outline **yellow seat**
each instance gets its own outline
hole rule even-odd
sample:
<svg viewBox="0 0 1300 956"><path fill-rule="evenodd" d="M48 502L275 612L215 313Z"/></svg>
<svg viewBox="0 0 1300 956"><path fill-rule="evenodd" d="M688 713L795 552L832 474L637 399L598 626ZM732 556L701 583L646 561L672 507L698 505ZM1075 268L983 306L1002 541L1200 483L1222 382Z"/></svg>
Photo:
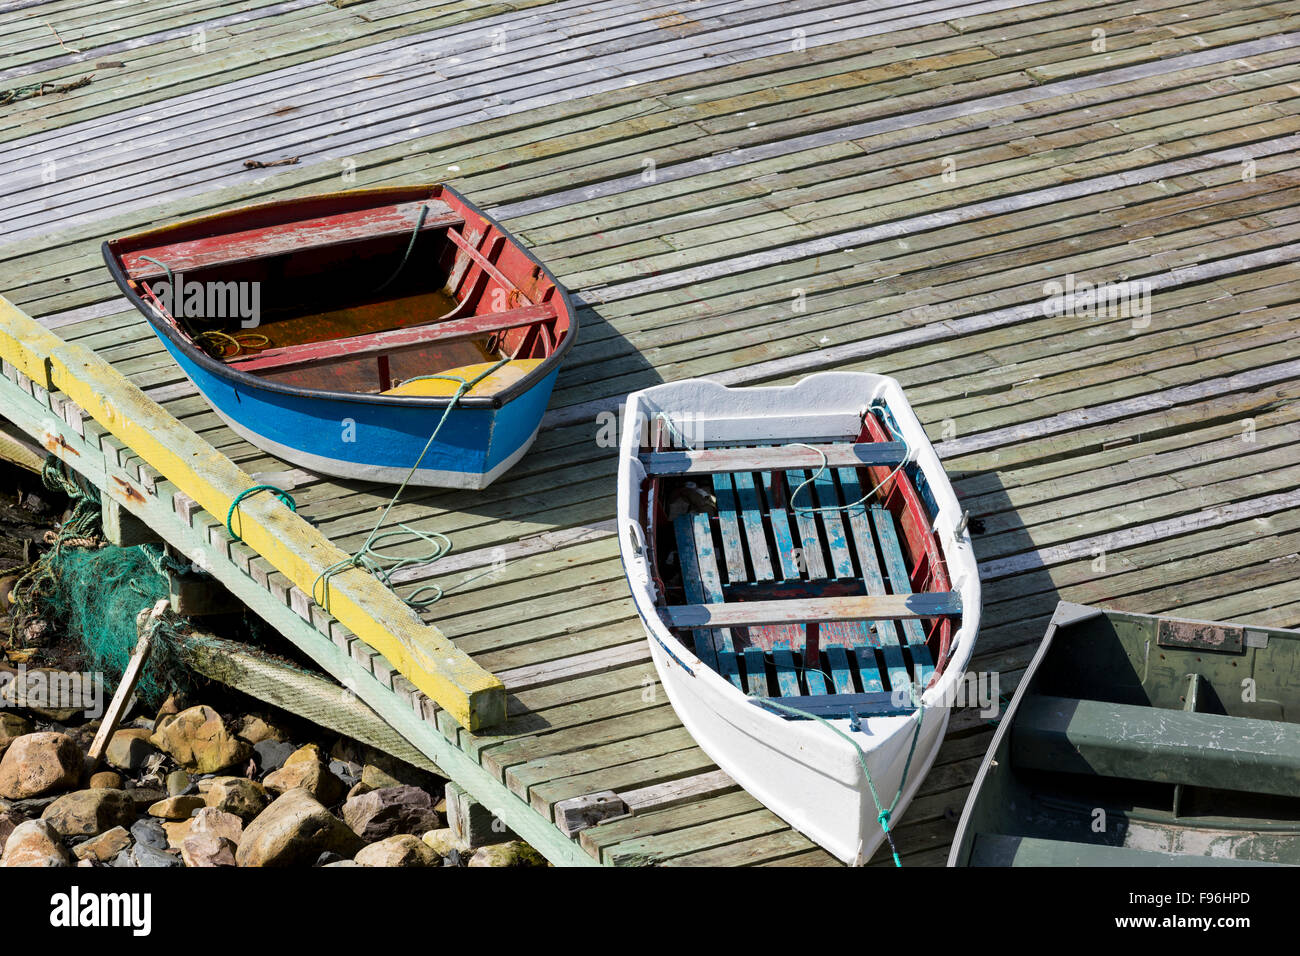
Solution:
<svg viewBox="0 0 1300 956"><path fill-rule="evenodd" d="M498 392L517 382L537 367L544 360L540 359L511 360L478 382L467 394L483 397ZM429 378L415 377L381 393L385 395L432 397L449 397L454 395L460 384L450 378ZM453 368L436 373L441 376L453 376L466 381L472 381L497 363L487 362Z"/></svg>

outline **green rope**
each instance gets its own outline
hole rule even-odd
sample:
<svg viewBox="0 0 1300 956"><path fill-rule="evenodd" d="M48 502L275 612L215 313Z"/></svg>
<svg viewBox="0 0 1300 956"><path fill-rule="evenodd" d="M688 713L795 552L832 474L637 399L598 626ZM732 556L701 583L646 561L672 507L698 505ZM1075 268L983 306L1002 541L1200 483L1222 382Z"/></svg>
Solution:
<svg viewBox="0 0 1300 956"><path fill-rule="evenodd" d="M142 255L137 258L141 261L146 261L156 265L164 270L169 286L174 284L173 272L167 264L153 257L146 255Z"/></svg>
<svg viewBox="0 0 1300 956"><path fill-rule="evenodd" d="M909 689L918 708L915 729L898 790L888 808L883 808L871 774L867 765L865 754L860 745L848 734L823 717L785 705L773 698L749 695L760 699L764 707L772 707L800 718L810 718L822 724L847 741L854 747L868 785L869 791L878 812L877 820L889 845L895 866L901 869L902 863L888 823L904 791L924 718L924 702L916 696L914 688L909 685Z"/></svg>
<svg viewBox="0 0 1300 956"><path fill-rule="evenodd" d="M428 204L423 204L420 209L419 215L402 258L395 270L382 284L375 289L374 293L382 292L400 275L407 263L413 250L418 236L427 217L429 209Z"/></svg>
<svg viewBox="0 0 1300 956"><path fill-rule="evenodd" d="M405 382L434 379L457 382L458 386L420 454L390 500L361 548L350 556L325 569L312 584L312 597L324 610L329 611L329 581L334 575L351 567L358 567L374 575L388 587L392 587L391 579L395 574L412 565L429 563L439 560L451 551L452 543L447 536L437 532L425 533L399 523L396 529L381 532L384 523L437 438L443 426L463 396L481 381L509 362L510 358L503 358L472 379L448 374L433 374L414 377ZM430 544L430 550L423 554L405 557L384 554L374 546L384 539L411 535ZM439 600L443 593L440 587L430 584L419 588L402 600L412 608L424 608Z"/></svg>
<svg viewBox="0 0 1300 956"><path fill-rule="evenodd" d="M265 491L273 492L291 511L296 512L296 502L287 492L273 485L267 484L258 484L240 492L232 501L226 517L226 528L233 541L241 541L242 537L233 530L232 522L236 511L243 500L255 494Z"/></svg>

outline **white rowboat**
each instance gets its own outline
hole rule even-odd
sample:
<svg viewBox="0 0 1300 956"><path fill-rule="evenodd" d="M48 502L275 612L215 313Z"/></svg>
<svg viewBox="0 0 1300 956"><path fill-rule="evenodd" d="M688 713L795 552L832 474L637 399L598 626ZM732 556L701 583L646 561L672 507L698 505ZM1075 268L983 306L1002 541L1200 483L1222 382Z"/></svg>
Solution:
<svg viewBox="0 0 1300 956"><path fill-rule="evenodd" d="M629 396L619 466L618 533L626 575L663 686L680 719L703 750L759 801L843 862L866 863L885 838L884 826L896 822L934 761L976 637L980 611L980 580L961 509L932 446L895 379L869 373L834 372L814 375L791 387L731 389L702 379L660 385Z"/></svg>

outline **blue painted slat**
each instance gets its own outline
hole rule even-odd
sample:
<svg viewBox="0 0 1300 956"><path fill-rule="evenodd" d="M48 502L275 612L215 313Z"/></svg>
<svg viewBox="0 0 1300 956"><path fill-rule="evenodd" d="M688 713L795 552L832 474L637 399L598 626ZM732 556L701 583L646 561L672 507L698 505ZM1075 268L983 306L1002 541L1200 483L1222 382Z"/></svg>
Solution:
<svg viewBox="0 0 1300 956"><path fill-rule="evenodd" d="M911 681L911 678L902 646L888 645L882 648L885 665L885 672L889 682L889 690L899 690Z"/></svg>
<svg viewBox="0 0 1300 956"><path fill-rule="evenodd" d="M876 657L875 649L870 646L856 646L853 650L855 654L864 693L877 693L885 690L880 667Z"/></svg>
<svg viewBox="0 0 1300 956"><path fill-rule="evenodd" d="M774 573L762 517L762 507L752 473L741 472L731 475L738 499L742 522L749 547L749 552L755 581L770 581L774 579Z"/></svg>
<svg viewBox="0 0 1300 956"><path fill-rule="evenodd" d="M822 651L830 671L835 693L844 694L850 694L855 692L851 667L845 647L839 644L828 644Z"/></svg>
<svg viewBox="0 0 1300 956"><path fill-rule="evenodd" d="M773 485L773 473L762 472L761 479L768 504L768 510L783 580L790 581L798 581L803 579L800 566L799 547L795 542L786 511L782 508L772 507L772 503L779 499Z"/></svg>
<svg viewBox="0 0 1300 956"><path fill-rule="evenodd" d="M749 581L741 538L741 529L735 496L730 475L724 473L713 476L714 492L717 504L719 524L723 543L723 551L729 583L735 584Z"/></svg>
<svg viewBox="0 0 1300 956"><path fill-rule="evenodd" d="M872 522L880 542L892 594L912 594L910 579L897 534L892 516L883 506L873 505L871 509ZM933 669L933 661L928 647L925 642L925 633L920 621L913 619L900 622L917 671L916 680L924 686L922 674L926 667Z"/></svg>
<svg viewBox="0 0 1300 956"><path fill-rule="evenodd" d="M816 666L808 663L805 657L803 675L809 694L828 694L832 692L823 672Z"/></svg>
<svg viewBox="0 0 1300 956"><path fill-rule="evenodd" d="M810 580L820 580L829 577L824 557L815 514L807 510L816 507L811 486L806 486L799 492L797 504L792 500L789 507L793 513L799 536L804 567ZM798 487L809 477L807 472L795 470L785 472L786 487L792 499Z"/></svg>
<svg viewBox="0 0 1300 956"><path fill-rule="evenodd" d="M829 551L831 555L835 579L853 579L856 575L844 519L844 513L838 510L820 511ZM864 622L835 622L823 626L823 638L828 643L842 642L849 647L872 643L871 627ZM841 499L831 472L827 469L816 476L813 486L818 507L837 509L856 498Z"/></svg>
<svg viewBox="0 0 1300 956"><path fill-rule="evenodd" d="M725 603L711 528L709 515L704 513L692 513L692 527L700 581L707 603L718 604ZM712 631L715 646L718 672L728 679L739 689L743 690L738 659L730 628L717 628Z"/></svg>
<svg viewBox="0 0 1300 956"><path fill-rule="evenodd" d="M878 558L865 505L859 504L847 512L864 584L868 595L883 595L887 593ZM857 501L864 495L856 471L852 469L840 469L838 474L846 504ZM893 621L871 621L871 629L877 643L883 646L900 643L899 633Z"/></svg>
<svg viewBox="0 0 1300 956"><path fill-rule="evenodd" d="M787 512L784 508L773 505L782 499L773 483L777 480L771 472L761 472L760 479L767 505L782 581L789 582L799 582L803 580L801 550L793 536ZM750 629L751 638L765 642L771 648L782 641L802 647L805 639L804 630L800 625Z"/></svg>
<svg viewBox="0 0 1300 956"><path fill-rule="evenodd" d="M872 645L880 648L883 667L873 651L858 645L858 661L864 692L882 691L887 680L891 686L907 675L906 660L902 651L900 634L894 620L871 621L866 634ZM868 595L882 595L887 593L865 504L857 504L846 512L863 582ZM864 495L856 470L846 467L837 471L845 505L856 502Z"/></svg>
<svg viewBox="0 0 1300 956"><path fill-rule="evenodd" d="M788 645L782 644L773 648L772 653L780 695L784 697L796 697L802 694L798 679L798 675L792 651Z"/></svg>
<svg viewBox="0 0 1300 956"><path fill-rule="evenodd" d="M677 515L673 523L679 561L687 600L693 603L706 603L706 596L702 585L695 545L692 519L690 514ZM707 629L697 629L692 632L696 654L706 666L717 671L718 663L714 643L713 632Z"/></svg>
<svg viewBox="0 0 1300 956"><path fill-rule="evenodd" d="M827 510L819 513L825 532L826 543L831 556L835 578L853 578L855 573L841 512L837 510ZM813 484L815 495L813 499L819 508L836 508L841 505L832 474L829 470L824 470L817 474Z"/></svg>
<svg viewBox="0 0 1300 956"><path fill-rule="evenodd" d="M748 694L759 696L766 696L770 694L765 668L763 651L756 647L748 647L744 649L743 656L746 672L746 690Z"/></svg>

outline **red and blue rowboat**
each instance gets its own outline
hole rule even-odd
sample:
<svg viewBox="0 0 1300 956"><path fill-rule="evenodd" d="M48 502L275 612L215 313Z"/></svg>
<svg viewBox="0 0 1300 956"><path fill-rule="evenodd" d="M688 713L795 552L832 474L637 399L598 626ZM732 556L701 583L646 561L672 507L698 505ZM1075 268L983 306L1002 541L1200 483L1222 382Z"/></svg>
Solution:
<svg viewBox="0 0 1300 956"><path fill-rule="evenodd" d="M578 324L568 296L549 271L503 228L449 187L424 185L348 191L263 204L193 219L106 242L102 252L115 279L216 413L249 442L287 461L320 473L367 480L402 481L419 460L412 484L483 489L520 459L535 438L562 360L574 342Z"/></svg>

